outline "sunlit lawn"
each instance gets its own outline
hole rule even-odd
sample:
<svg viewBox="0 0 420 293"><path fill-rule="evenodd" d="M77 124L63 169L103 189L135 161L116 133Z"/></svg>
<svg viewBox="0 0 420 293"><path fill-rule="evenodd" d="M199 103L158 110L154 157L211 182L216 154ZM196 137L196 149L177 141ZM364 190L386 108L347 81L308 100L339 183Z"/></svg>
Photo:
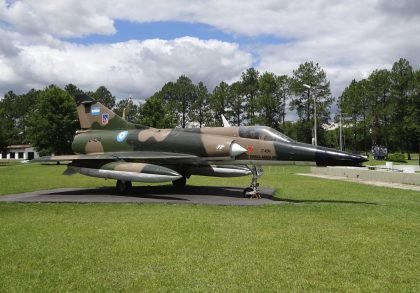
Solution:
<svg viewBox="0 0 420 293"><path fill-rule="evenodd" d="M309 167L266 167L261 186L277 188L276 196L285 201L283 205L250 207L152 204L30 204L0 203L0 292L123 291L137 292L142 291L237 291L365 291L420 292L420 193L416 192L299 176L294 173L309 172ZM0 194L5 194L62 187L94 187L115 184L112 180L95 179L79 175L62 176L65 166L47 165L0 166ZM224 179L200 177L192 177L188 183L196 185L246 186L251 178Z"/></svg>

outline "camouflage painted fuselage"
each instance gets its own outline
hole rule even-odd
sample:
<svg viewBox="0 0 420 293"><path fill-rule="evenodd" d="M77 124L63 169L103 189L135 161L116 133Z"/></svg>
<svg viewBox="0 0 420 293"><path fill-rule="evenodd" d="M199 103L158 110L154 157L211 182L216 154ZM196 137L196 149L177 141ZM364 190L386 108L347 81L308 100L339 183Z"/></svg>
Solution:
<svg viewBox="0 0 420 293"><path fill-rule="evenodd" d="M140 151L151 152L168 152L198 156L202 162L227 162L231 164L242 164L246 163L257 164L275 164L287 161L303 161L314 162L320 165L358 165L366 160L363 157L332 149L314 146L293 141L283 136L278 137L278 132L267 127L256 126L252 127L223 127L192 129L156 129L152 128L121 130L89 130L78 134L75 138L73 144L73 151L78 154L101 154L111 152L136 152ZM232 143L240 145L246 151L233 157L230 151Z"/></svg>
<svg viewBox="0 0 420 293"><path fill-rule="evenodd" d="M185 184L185 179L192 175L199 175L229 177L243 176L251 173L251 169L247 165L261 165L276 164L294 161L314 162L320 165L358 165L366 160L363 157L331 149L309 145L297 142L270 128L262 126L242 127L223 127L192 129L158 129L137 125L126 121L101 104L87 96L76 97L78 115L82 130L78 131L74 139L72 146L75 155L50 157L48 161L71 161L67 174L76 172L90 176L115 179L124 183L133 181L156 182L171 181L175 183Z"/></svg>

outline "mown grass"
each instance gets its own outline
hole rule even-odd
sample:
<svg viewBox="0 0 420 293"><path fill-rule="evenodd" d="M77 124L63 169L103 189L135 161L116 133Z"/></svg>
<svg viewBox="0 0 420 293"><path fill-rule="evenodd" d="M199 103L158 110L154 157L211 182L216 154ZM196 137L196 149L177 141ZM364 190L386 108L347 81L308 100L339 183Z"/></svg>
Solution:
<svg viewBox="0 0 420 293"><path fill-rule="evenodd" d="M267 167L260 185L277 188L276 196L288 203L283 205L250 207L151 204L147 205L73 204L0 204L0 291L28 292L87 291L202 291L404 291L415 292L420 290L420 192L392 189L299 176L294 173L308 171L309 167ZM64 166L25 165L21 166L0 167L0 193L5 194L11 190L19 192L33 188L79 187L113 185L113 182L76 175L68 177L59 175ZM226 179L194 177L188 181L193 185L224 185L245 186L250 178ZM4 181L18 186L5 188Z"/></svg>
<svg viewBox="0 0 420 293"><path fill-rule="evenodd" d="M116 183L112 180L107 180L89 177L77 174L71 176L61 175L66 169L66 165L46 164L15 164L8 166L0 166L0 195L20 193L38 190L51 189L65 187L86 187L107 186L111 186Z"/></svg>

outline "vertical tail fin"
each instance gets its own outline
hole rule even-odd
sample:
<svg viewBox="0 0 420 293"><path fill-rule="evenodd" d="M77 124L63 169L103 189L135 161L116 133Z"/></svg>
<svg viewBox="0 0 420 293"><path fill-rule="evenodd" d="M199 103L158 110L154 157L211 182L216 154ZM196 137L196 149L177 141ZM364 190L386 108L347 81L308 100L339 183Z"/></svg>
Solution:
<svg viewBox="0 0 420 293"><path fill-rule="evenodd" d="M129 129L136 128L133 124L126 121L109 109L100 103L88 96L84 94L77 96L75 100L77 105L77 112L80 124L82 129L107 130L112 130Z"/></svg>

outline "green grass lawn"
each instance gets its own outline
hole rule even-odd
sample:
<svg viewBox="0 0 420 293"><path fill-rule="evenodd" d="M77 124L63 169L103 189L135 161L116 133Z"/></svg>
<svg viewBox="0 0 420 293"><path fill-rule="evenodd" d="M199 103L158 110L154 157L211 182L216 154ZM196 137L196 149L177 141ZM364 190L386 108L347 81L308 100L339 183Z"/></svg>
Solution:
<svg viewBox="0 0 420 293"><path fill-rule="evenodd" d="M46 164L15 164L8 166L0 166L0 195L20 193L38 190L51 189L65 187L86 187L109 186L115 185L115 181L89 177L77 174L71 176L61 175L66 169L66 165Z"/></svg>
<svg viewBox="0 0 420 293"><path fill-rule="evenodd" d="M261 186L277 188L276 196L288 203L283 205L250 207L154 204L30 204L0 203L0 292L123 291L202 291L367 291L420 292L420 193L295 175L295 173L308 172L310 167L266 167L264 175L260 181ZM79 176L60 176L65 167L53 165L14 165L0 167L0 194L61 187L89 187L114 185L114 181ZM200 177L193 177L187 183L196 185L247 186L249 178L224 179Z"/></svg>

